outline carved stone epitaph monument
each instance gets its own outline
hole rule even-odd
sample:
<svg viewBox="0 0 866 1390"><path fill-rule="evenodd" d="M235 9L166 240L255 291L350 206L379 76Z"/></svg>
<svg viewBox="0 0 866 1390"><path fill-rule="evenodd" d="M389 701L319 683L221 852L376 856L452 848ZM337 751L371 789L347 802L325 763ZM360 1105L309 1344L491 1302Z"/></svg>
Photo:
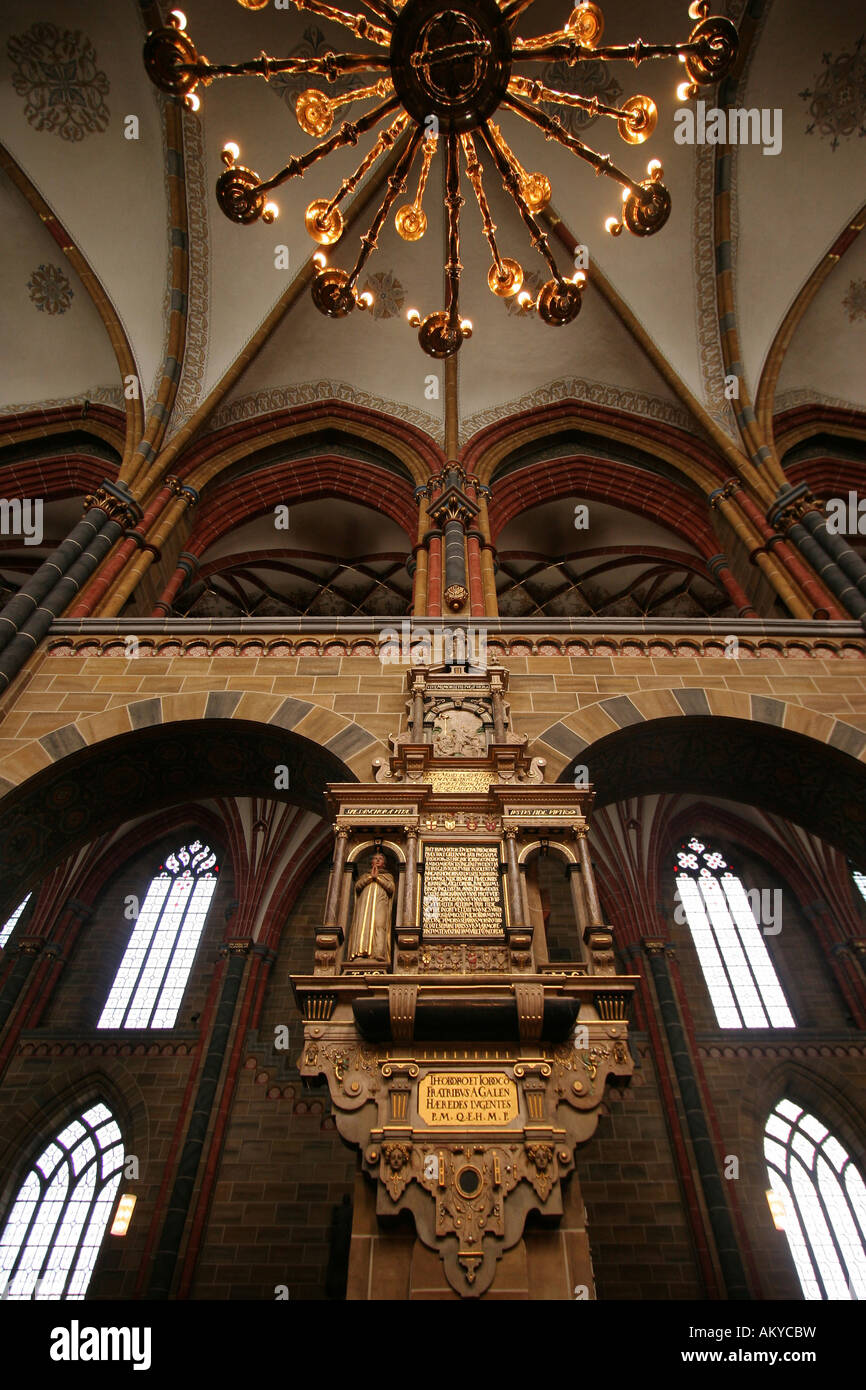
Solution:
<svg viewBox="0 0 866 1390"><path fill-rule="evenodd" d="M497 1273L510 1290L523 1278L550 1297L594 1296L589 1246L575 1165L575 1148L592 1136L607 1082L625 1084L633 1071L625 1022L635 978L616 974L611 928L602 921L587 842L592 790L544 783L544 762L526 756L526 739L511 728L505 669L455 666L409 670L405 727L391 738L392 756L376 766L374 783L330 786L336 843L324 915L317 934L314 974L292 978L304 1022L303 1076L326 1076L340 1134L359 1149L349 1297L498 1296ZM574 959L550 962L543 924L530 909L524 878L527 865L539 853L559 855L570 880L576 930ZM371 1242L387 1278L372 1278ZM408 1239L402 1213L412 1214L415 1236ZM424 1257L422 1247L437 1253L441 1264Z"/></svg>

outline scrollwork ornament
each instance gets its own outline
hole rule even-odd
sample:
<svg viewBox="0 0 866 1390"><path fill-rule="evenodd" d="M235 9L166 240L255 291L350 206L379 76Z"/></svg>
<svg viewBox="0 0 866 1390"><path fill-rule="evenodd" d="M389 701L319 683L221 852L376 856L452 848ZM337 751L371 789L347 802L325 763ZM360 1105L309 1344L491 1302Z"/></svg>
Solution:
<svg viewBox="0 0 866 1390"><path fill-rule="evenodd" d="M200 59L193 42L186 33L172 27L165 27L154 31L148 36L144 48L144 64L148 75L159 90L172 97L182 97L191 92L200 80L194 68Z"/></svg>
<svg viewBox="0 0 866 1390"><path fill-rule="evenodd" d="M356 306L355 297L349 285L349 278L345 271L335 268L320 270L313 282L312 295L316 308L328 317L341 318L352 312Z"/></svg>
<svg viewBox="0 0 866 1390"><path fill-rule="evenodd" d="M721 81L729 72L736 58L738 47L738 36L736 26L728 19L721 16L712 16L702 20L690 34L689 44L699 44L699 52L687 56L685 66L690 80L699 85L710 85Z"/></svg>
<svg viewBox="0 0 866 1390"><path fill-rule="evenodd" d="M656 180L646 180L640 184L643 194L631 193L624 204L623 219L629 231L638 236L642 237L655 234L665 225L671 213L671 198L668 189L661 183Z"/></svg>
<svg viewBox="0 0 866 1390"><path fill-rule="evenodd" d="M221 209L230 220L238 224L247 225L257 221L263 214L265 203L265 196L259 187L260 181L258 174L242 165L234 165L223 173L217 181L216 192L217 201Z"/></svg>
<svg viewBox="0 0 866 1390"><path fill-rule="evenodd" d="M553 326L563 326L573 321L579 313L582 306L582 286L571 281L559 281L552 279L545 283L539 295L537 307L539 316L546 325Z"/></svg>

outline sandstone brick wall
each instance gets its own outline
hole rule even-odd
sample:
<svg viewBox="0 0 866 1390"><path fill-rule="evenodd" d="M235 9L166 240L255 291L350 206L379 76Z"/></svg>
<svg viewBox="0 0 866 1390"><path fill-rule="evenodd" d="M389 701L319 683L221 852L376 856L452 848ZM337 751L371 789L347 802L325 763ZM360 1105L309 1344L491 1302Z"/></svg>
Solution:
<svg viewBox="0 0 866 1390"><path fill-rule="evenodd" d="M588 1216L588 1232L599 1299L691 1299L705 1297L694 1253L653 1061L645 1042L634 1042L640 1063L628 1087L618 1091L609 1087L595 1136L577 1151L576 1163Z"/></svg>
<svg viewBox="0 0 866 1390"><path fill-rule="evenodd" d="M371 758L387 756L387 741L404 709L405 665L382 665L376 655L378 636L363 639L307 638L293 642L229 638L141 639L138 659L127 660L119 638L57 639L43 648L7 696L0 713L0 791L10 788L74 751L141 727L202 718L237 718L285 728L334 750L362 780L369 777ZM581 748L630 723L700 712L687 691L705 691L706 713L769 724L811 736L866 761L866 647L856 641L741 641L738 660L726 659L722 639L655 639L649 635L640 639L490 641L487 655L509 669L511 712L537 754L547 759L551 781Z"/></svg>
<svg viewBox="0 0 866 1390"><path fill-rule="evenodd" d="M315 925L323 913L329 867L326 863L315 870L296 901L283 930L256 1035L251 1036L232 1109L192 1296L203 1298L273 1298L275 1285L286 1285L291 1299L324 1298L333 1208L352 1192L356 1163L354 1154L341 1140L330 1117L330 1103L326 1085L304 1088L296 1066L304 1035L291 990L290 974L308 972L312 969ZM275 1028L288 1025L291 1045L285 1050L275 1050Z"/></svg>

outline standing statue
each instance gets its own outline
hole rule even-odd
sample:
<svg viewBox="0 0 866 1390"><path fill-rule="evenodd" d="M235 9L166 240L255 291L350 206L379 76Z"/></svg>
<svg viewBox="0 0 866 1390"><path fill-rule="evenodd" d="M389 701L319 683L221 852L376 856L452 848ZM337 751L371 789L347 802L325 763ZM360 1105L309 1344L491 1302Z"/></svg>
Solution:
<svg viewBox="0 0 866 1390"><path fill-rule="evenodd" d="M389 962L391 954L391 903L396 887L394 878L387 872L385 856L380 853L374 853L369 871L360 875L355 886L355 904L349 940L348 959L367 958L380 962Z"/></svg>

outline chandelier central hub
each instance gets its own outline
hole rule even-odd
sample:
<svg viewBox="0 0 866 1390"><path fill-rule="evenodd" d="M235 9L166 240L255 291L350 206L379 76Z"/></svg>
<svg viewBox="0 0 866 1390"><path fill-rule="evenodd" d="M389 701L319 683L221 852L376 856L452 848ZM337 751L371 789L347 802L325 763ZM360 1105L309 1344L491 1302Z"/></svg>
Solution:
<svg viewBox="0 0 866 1390"><path fill-rule="evenodd" d="M685 43L602 44L604 17L598 0L578 0L559 30L524 38L515 33L519 18L536 0L360 0L359 12L339 10L330 0L290 0L295 7L341 24L366 46L363 51L296 52L284 58L261 57L238 63L211 63L195 49L180 10L148 35L143 56L147 71L160 90L195 110L201 104L196 90L221 77L257 75L269 81L279 74L325 84L306 87L295 98L295 114L300 128L319 142L266 179L239 161L241 148L231 139L224 145L216 195L221 210L235 223L272 222L280 210L269 196L281 184L299 177L324 157L379 129L369 148L330 195L314 197L304 212L304 227L319 248L313 255L312 301L323 314L336 319L375 306L374 291L362 278L389 216L399 236L412 244L424 237L429 222L421 204L437 149L444 160L445 307L422 315L415 307L405 312L424 352L437 359L451 356L472 333L472 321L460 315L459 298L462 267L460 255L461 164L476 201L491 259L486 281L491 292L554 328L571 323L580 312L586 275L583 268L565 269L553 251L542 218L553 194L548 174L524 165L496 118L501 107L520 138L519 120L621 187L622 211L604 223L610 235L654 236L667 222L672 208L659 159L649 161L645 178L635 177L568 130L556 107L610 119L626 145L640 145L650 138L659 119L655 101L637 93L616 106L576 90L551 87L548 80L585 62L639 64L650 58L679 58L686 80L676 89L680 101L725 78L737 58L738 32L729 18L710 15L712 0L690 0L688 14L695 25ZM348 225L345 203L386 154L390 164L381 199L350 270L329 266L324 249L339 243ZM517 210L534 251L545 261L549 277L532 296L521 263L501 249L483 177L497 179ZM419 164L413 200L396 204ZM245 9L263 9L270 0L238 0ZM339 120L340 107L354 108Z"/></svg>
<svg viewBox="0 0 866 1390"><path fill-rule="evenodd" d="M418 124L435 131L431 116L448 133L464 133L477 127L495 113L507 91L511 74L512 42L508 24L495 0L457 0L444 7L441 0L408 0L394 23L390 52L390 67L395 90L409 116Z"/></svg>

